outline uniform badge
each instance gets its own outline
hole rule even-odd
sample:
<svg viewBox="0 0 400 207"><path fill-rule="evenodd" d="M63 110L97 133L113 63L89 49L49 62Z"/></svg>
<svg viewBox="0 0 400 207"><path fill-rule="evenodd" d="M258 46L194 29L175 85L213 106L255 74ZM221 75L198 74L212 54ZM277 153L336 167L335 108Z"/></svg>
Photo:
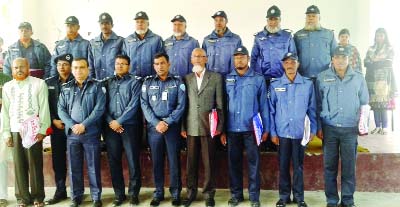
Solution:
<svg viewBox="0 0 400 207"><path fill-rule="evenodd" d="M266 40L268 38L264 37L259 38L260 41Z"/></svg>
<svg viewBox="0 0 400 207"><path fill-rule="evenodd" d="M286 88L275 88L275 91L278 92L285 92L286 90Z"/></svg>
<svg viewBox="0 0 400 207"><path fill-rule="evenodd" d="M103 15L102 18L103 20L106 19L106 15Z"/></svg>
<svg viewBox="0 0 400 207"><path fill-rule="evenodd" d="M151 99L152 101L156 101L157 99L158 98L154 95L152 95Z"/></svg>
<svg viewBox="0 0 400 207"><path fill-rule="evenodd" d="M147 89L146 86L147 85L142 85L142 88L141 89L143 93L145 93Z"/></svg>
<svg viewBox="0 0 400 207"><path fill-rule="evenodd" d="M275 12L275 10L273 8L271 11L271 14L274 14Z"/></svg>
<svg viewBox="0 0 400 207"><path fill-rule="evenodd" d="M183 84L182 84L178 87L183 91L185 91L186 90L186 86Z"/></svg>
<svg viewBox="0 0 400 207"><path fill-rule="evenodd" d="M139 13L138 16L142 16L142 13Z"/></svg>
<svg viewBox="0 0 400 207"><path fill-rule="evenodd" d="M173 46L173 42L166 42L165 45L165 47L172 46Z"/></svg>
<svg viewBox="0 0 400 207"><path fill-rule="evenodd" d="M104 87L102 87L102 91L105 95L106 92L106 88Z"/></svg>
<svg viewBox="0 0 400 207"><path fill-rule="evenodd" d="M221 15L221 12L217 12L217 15Z"/></svg>
<svg viewBox="0 0 400 207"><path fill-rule="evenodd" d="M157 90L161 87L157 86L150 86L150 89L153 90Z"/></svg>
<svg viewBox="0 0 400 207"><path fill-rule="evenodd" d="M68 18L70 19L68 21L72 22L73 21L72 18Z"/></svg>
<svg viewBox="0 0 400 207"><path fill-rule="evenodd" d="M324 82L333 82L337 79L333 78L327 78L329 79L324 79Z"/></svg>
<svg viewBox="0 0 400 207"><path fill-rule="evenodd" d="M234 79L226 79L226 82L229 83L235 83L236 80Z"/></svg>
<svg viewBox="0 0 400 207"><path fill-rule="evenodd" d="M178 15L174 17L177 19L180 18L180 15Z"/></svg>

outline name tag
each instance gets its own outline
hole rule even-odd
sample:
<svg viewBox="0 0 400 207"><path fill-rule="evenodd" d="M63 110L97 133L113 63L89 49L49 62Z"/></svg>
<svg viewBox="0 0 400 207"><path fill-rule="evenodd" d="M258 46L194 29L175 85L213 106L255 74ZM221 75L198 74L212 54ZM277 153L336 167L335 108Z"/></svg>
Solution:
<svg viewBox="0 0 400 207"><path fill-rule="evenodd" d="M226 82L231 83L235 83L236 80L234 79L226 79Z"/></svg>
<svg viewBox="0 0 400 207"><path fill-rule="evenodd" d="M278 92L285 92L286 90L286 88L275 88L275 91Z"/></svg>
<svg viewBox="0 0 400 207"><path fill-rule="evenodd" d="M297 37L302 37L300 38L304 37L307 37L309 35L306 33L300 33L302 34L298 34Z"/></svg>
<svg viewBox="0 0 400 207"><path fill-rule="evenodd" d="M208 42L211 43L215 43L216 41L217 40L209 39Z"/></svg>
<svg viewBox="0 0 400 207"><path fill-rule="evenodd" d="M166 47L171 46L173 46L173 42L167 42L169 43L165 43L165 45Z"/></svg>
<svg viewBox="0 0 400 207"><path fill-rule="evenodd" d="M55 89L55 87L53 86L48 86L48 89Z"/></svg>
<svg viewBox="0 0 400 207"><path fill-rule="evenodd" d="M168 86L168 88L176 88L178 86L174 85L172 86Z"/></svg>
<svg viewBox="0 0 400 207"><path fill-rule="evenodd" d="M324 79L324 82L334 82L335 80L335 78L332 78L328 79Z"/></svg>
<svg viewBox="0 0 400 207"><path fill-rule="evenodd" d="M162 93L162 101L167 101L168 99L168 93L169 92L165 91L163 92Z"/></svg>
<svg viewBox="0 0 400 207"><path fill-rule="evenodd" d="M264 37L259 38L260 41L266 40L268 38Z"/></svg>
<svg viewBox="0 0 400 207"><path fill-rule="evenodd" d="M158 90L159 88L159 86L150 86L150 89L153 90Z"/></svg>

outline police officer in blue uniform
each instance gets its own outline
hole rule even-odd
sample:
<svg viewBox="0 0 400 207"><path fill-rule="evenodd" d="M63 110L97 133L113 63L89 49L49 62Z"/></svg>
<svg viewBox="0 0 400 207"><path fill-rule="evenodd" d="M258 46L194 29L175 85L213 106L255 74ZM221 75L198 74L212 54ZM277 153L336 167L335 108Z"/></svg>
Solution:
<svg viewBox="0 0 400 207"><path fill-rule="evenodd" d="M229 30L227 26L228 20L226 13L223 11L217 11L212 17L214 21L215 30L209 35L205 37L202 44L202 48L206 51L208 59L207 67L210 71L217 72L224 76L234 70L233 55L234 50L238 47L242 46L242 42L240 37Z"/></svg>
<svg viewBox="0 0 400 207"><path fill-rule="evenodd" d="M147 130L153 165L153 172L155 185L155 189L150 206L158 206L164 198L164 155L166 151L168 157L170 180L170 191L172 198L172 206L180 206L180 193L182 188L180 168L180 132L181 126L180 121L185 109L186 99L186 88L180 77L176 77L169 73L169 56L165 53L157 53L154 57L154 68L157 75L147 77L142 86L141 105L144 115L148 123Z"/></svg>
<svg viewBox="0 0 400 207"><path fill-rule="evenodd" d="M131 66L130 73L143 78L147 76L155 74L155 72L152 67L153 63L153 58L155 54L164 51L163 47L164 45L161 37L153 32L149 29L149 20L148 16L145 12L141 11L136 14L134 19L136 23L136 31L132 34L125 38L122 49L122 53L129 56L131 60Z"/></svg>
<svg viewBox="0 0 400 207"><path fill-rule="evenodd" d="M296 53L296 47L290 31L282 30L280 25L281 21L281 12L279 8L274 5L269 8L267 12L267 24L263 30L255 34L254 43L251 54L251 62L250 66L257 72L263 74L266 80L268 80L267 87L270 79L273 78L277 78L281 77L284 72L281 63L281 59L284 57L285 53L291 52L292 53Z"/></svg>
<svg viewBox="0 0 400 207"><path fill-rule="evenodd" d="M323 138L325 191L327 207L337 207L340 199L340 207L354 207L354 201L356 164L359 112L361 106L369 103L369 95L365 80L362 73L353 69L349 65L349 52L346 47L338 46L335 50L332 60L332 66L318 75L316 83L317 85L317 93L318 125L318 137ZM341 198L339 199L337 184L339 157L341 161Z"/></svg>
<svg viewBox="0 0 400 207"><path fill-rule="evenodd" d="M51 125L53 132L50 137L51 138L52 160L53 168L55 176L56 191L53 197L45 202L48 205L52 205L58 203L63 200L67 198L66 186L65 182L66 182L67 167L66 166L66 150L67 138L65 132L65 125L58 115L57 110L57 106L62 85L72 80L73 76L71 73L71 64L74 57L70 54L64 54L55 58L58 74L45 80L46 84L48 85L49 97L49 103L50 115L52 123Z"/></svg>
<svg viewBox="0 0 400 207"><path fill-rule="evenodd" d="M65 132L67 136L67 151L72 202L70 206L75 207L80 205L82 201L84 192L83 165L84 158L88 169L89 182L90 186L91 197L93 201L93 207L102 207L101 196L102 188L100 170L100 141L99 139L103 120L102 118L105 111L106 99L106 89L102 87L102 83L92 79L88 79L89 73L88 63L86 59L80 58L75 58L72 63L72 73L75 79L63 85L58 104L58 114L65 126Z"/></svg>
<svg viewBox="0 0 400 207"><path fill-rule="evenodd" d="M300 207L307 207L304 197L303 165L305 146L302 145L302 140L304 133L305 119L307 115L310 121L310 133L306 135L311 140L317 132L316 105L315 91L313 82L308 78L301 76L297 71L299 65L296 53L287 53L282 60L282 65L286 73L281 77L271 81L269 102L270 106L271 124L270 131L273 143L279 146L278 155L279 153L279 199L275 207L285 207L287 203L291 202L290 197L293 190L293 201ZM293 187L291 184L292 179L290 175L290 165L291 161L293 166Z"/></svg>
<svg viewBox="0 0 400 207"><path fill-rule="evenodd" d="M173 35L164 41L164 48L168 56L169 54L171 67L170 68L170 73L174 75L178 75L183 77L191 72L193 66L191 62L191 54L194 49L199 47L199 42L194 38L188 35L186 31L186 19L181 15L176 15L171 21L173 24Z"/></svg>
<svg viewBox="0 0 400 207"><path fill-rule="evenodd" d="M88 58L90 71L90 77L98 80L102 80L108 77L112 77L114 74L114 65L116 56L121 53L122 46L123 42L123 38L114 33L112 29L113 27L113 20L110 14L106 13L100 14L98 22L100 23L101 34L90 41Z"/></svg>
<svg viewBox="0 0 400 207"><path fill-rule="evenodd" d="M65 38L56 42L56 45L53 52L52 61L52 66L51 70L50 75L53 76L57 74L57 71L56 66L54 62L55 57L56 57L63 54L68 54L66 53L72 54L74 58L83 58L87 59L88 57L88 50L90 42L87 40L82 38L80 34L78 32L80 28L79 21L75 16L69 16L65 21L66 27L66 31L67 33Z"/></svg>
<svg viewBox="0 0 400 207"><path fill-rule="evenodd" d="M11 68L13 60L19 57L22 57L28 59L30 67L30 75L36 77L44 79L50 77L51 62L51 55L49 51L46 46L38 41L31 38L33 34L32 27L29 22L22 22L18 27L20 35L20 39L9 47L5 55L5 61L3 67L3 73L10 76L12 72Z"/></svg>
<svg viewBox="0 0 400 207"><path fill-rule="evenodd" d="M294 38L296 46L300 64L299 69L299 73L303 76L311 78L315 80L318 74L322 71L327 69L331 61L331 57L337 45L337 43L333 31L325 28L321 27L320 22L320 11L318 7L314 5L312 5L307 8L306 13L306 23L305 27L294 34Z"/></svg>
<svg viewBox="0 0 400 207"><path fill-rule="evenodd" d="M141 78L133 75L129 74L130 64L130 58L125 55L118 55L115 59L115 76L105 80L105 85L107 90L106 119L108 126L105 133L108 158L113 186L115 195L113 206L120 206L126 198L125 191L125 187L122 164L122 154L123 148L128 162L129 172L129 186L128 190L129 196L129 201L131 205L138 205L139 201L138 197L141 186L141 181L140 164L139 160L140 156L140 137L138 136L139 126L138 113L140 102Z"/></svg>
<svg viewBox="0 0 400 207"><path fill-rule="evenodd" d="M235 69L226 76L225 82L227 97L227 138L225 134L221 135L221 141L223 145L228 145L229 178L230 182L231 198L228 202L228 206L236 206L244 200L243 193L243 151L245 148L248 161L249 198L251 202L251 207L256 207L260 206L259 198L260 192L260 155L253 129L253 117L259 114L261 118L263 127L261 142L267 139L269 128L269 115L266 83L263 76L255 72L248 66L250 58L248 51L245 47L241 46L234 50L233 56Z"/></svg>

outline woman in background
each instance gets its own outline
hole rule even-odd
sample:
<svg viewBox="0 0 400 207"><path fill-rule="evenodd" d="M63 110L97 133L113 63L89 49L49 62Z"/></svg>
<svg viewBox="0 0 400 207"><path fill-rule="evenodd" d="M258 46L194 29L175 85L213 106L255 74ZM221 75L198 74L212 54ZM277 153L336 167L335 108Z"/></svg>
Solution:
<svg viewBox="0 0 400 207"><path fill-rule="evenodd" d="M387 110L393 109L393 104L394 96L397 90L396 88L392 65L394 54L393 48L391 47L386 30L383 28L378 28L375 33L374 45L369 48L364 61L364 65L366 66L366 75L365 77L369 92L371 109L374 111L374 117L376 128L370 134L376 134L378 133L383 135L387 134L387 127L388 123Z"/></svg>

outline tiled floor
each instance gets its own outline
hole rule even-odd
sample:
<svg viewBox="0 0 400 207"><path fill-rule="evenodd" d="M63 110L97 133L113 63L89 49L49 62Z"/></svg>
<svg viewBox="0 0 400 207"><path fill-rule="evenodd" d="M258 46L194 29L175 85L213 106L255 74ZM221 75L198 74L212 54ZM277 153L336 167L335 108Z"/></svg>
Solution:
<svg viewBox="0 0 400 207"><path fill-rule="evenodd" d="M400 207L400 193L384 193L362 192L357 192L355 195L355 202L358 207ZM324 192L320 191L313 191L311 192L305 192L306 201L310 207L326 207ZM278 198L278 191L268 191L262 190L260 200L263 207L274 206ZM229 191L225 189L218 189L216 195L216 206L227 206L227 201L229 198ZM139 206L149 206L151 199L153 189L149 188L142 188L140 195L140 200L141 202ZM102 200L105 207L111 206L113 198L113 191L111 188L103 189L103 195ZM10 197L9 206L14 206L16 202L14 198L14 188L9 188L9 197ZM84 202L82 206L91 206L91 200L88 194L89 190L87 188ZM190 206L197 207L204 206L201 195L199 195L198 200ZM166 194L166 200L163 201L160 206L163 207L171 206L169 194ZM47 187L46 191L47 199L53 195L55 188ZM63 207L68 207L70 203L69 199L63 202L52 206ZM250 206L250 202L246 200L238 207ZM295 203L287 206L290 207L296 207ZM127 202L122 206L129 206ZM247 192L245 192L245 198L247 199ZM165 192L168 192L167 188ZM185 194L181 195L185 197Z"/></svg>

